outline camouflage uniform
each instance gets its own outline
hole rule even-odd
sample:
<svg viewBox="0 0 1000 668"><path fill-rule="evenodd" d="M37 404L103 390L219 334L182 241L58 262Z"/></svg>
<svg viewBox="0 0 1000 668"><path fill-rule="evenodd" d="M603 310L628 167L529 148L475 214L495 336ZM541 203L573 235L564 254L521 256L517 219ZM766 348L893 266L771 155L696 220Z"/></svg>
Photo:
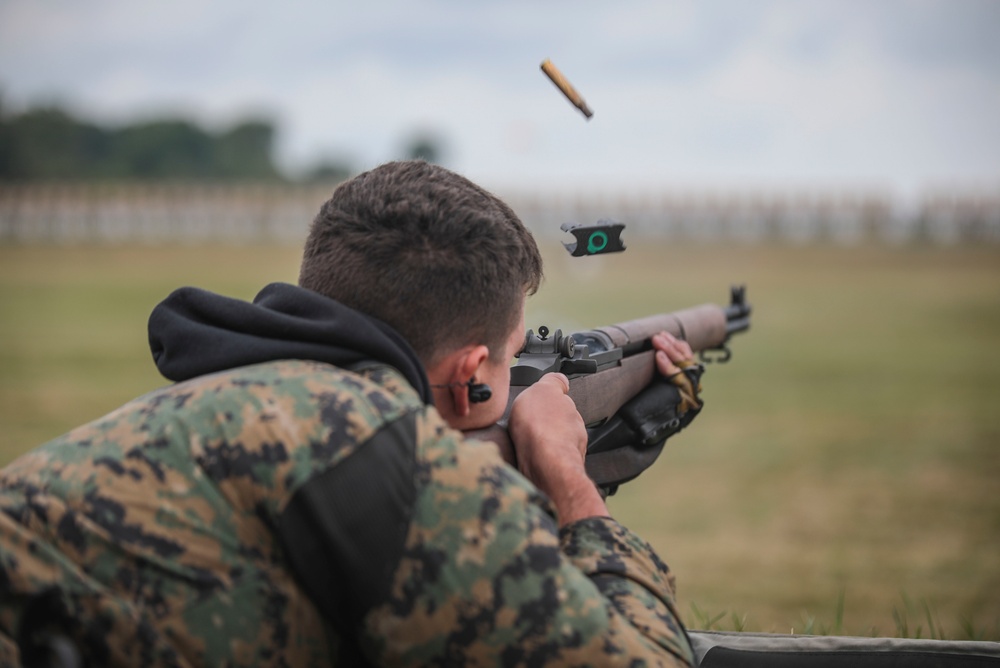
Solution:
<svg viewBox="0 0 1000 668"><path fill-rule="evenodd" d="M557 664L670 665L691 660L690 648L674 609L672 576L648 545L610 518L591 518L558 530L549 501L499 457L494 445L462 440L395 370L380 364L355 374L318 362L286 361L250 366L198 378L151 393L16 460L0 472L0 647L0 662L14 662L13 641L28 597L55 586L73 621L70 633L93 665L322 665L352 663L359 650L372 662L390 665L524 665ZM373 499L396 485L405 489L397 506L385 511ZM330 498L331 488L347 489L342 498ZM322 526L330 513L339 526Z"/></svg>

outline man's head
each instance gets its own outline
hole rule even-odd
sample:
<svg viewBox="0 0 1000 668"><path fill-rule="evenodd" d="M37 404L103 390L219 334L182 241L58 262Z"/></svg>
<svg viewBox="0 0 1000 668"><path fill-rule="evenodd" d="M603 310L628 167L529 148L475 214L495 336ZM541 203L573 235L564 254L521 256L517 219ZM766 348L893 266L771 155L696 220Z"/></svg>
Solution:
<svg viewBox="0 0 1000 668"><path fill-rule="evenodd" d="M459 347L474 344L486 344L495 363L505 354L511 330L520 323L524 297L538 289L542 276L542 261L533 237L507 205L472 182L441 167L421 161L391 162L362 174L339 186L314 219L305 247L298 284L388 323L404 336L428 368Z"/></svg>

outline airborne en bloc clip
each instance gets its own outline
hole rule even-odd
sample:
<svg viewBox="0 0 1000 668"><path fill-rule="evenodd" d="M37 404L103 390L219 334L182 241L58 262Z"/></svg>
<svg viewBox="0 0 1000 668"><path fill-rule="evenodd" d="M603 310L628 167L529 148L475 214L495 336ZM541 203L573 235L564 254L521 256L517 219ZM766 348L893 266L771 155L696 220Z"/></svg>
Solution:
<svg viewBox="0 0 1000 668"><path fill-rule="evenodd" d="M625 247L620 238L621 233L626 225L609 220L599 220L596 225L584 225L565 223L560 227L563 231L572 233L576 240L572 242L562 242L572 256L585 256L624 251Z"/></svg>

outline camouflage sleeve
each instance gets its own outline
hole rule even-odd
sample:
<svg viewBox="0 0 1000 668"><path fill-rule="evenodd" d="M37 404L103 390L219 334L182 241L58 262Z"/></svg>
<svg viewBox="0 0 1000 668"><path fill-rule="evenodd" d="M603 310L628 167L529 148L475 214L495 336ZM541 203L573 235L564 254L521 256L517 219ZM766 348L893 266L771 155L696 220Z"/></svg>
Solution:
<svg viewBox="0 0 1000 668"><path fill-rule="evenodd" d="M669 571L647 544L610 518L592 518L569 525L559 532L550 501L516 471L501 460L495 445L463 440L430 411L419 423L418 491L402 557L392 579L388 600L366 614L361 642L366 654L378 663L393 665L609 665L676 666L692 664L692 652L673 605L673 583Z"/></svg>
<svg viewBox="0 0 1000 668"><path fill-rule="evenodd" d="M15 666L20 664L19 652L16 644L13 639L8 636L0 629L0 666Z"/></svg>
<svg viewBox="0 0 1000 668"><path fill-rule="evenodd" d="M693 653L675 606L675 588L673 574L648 543L626 528L610 518L595 517L579 521L562 528L560 536L563 553L579 570L590 578L600 592L633 628L642 629L647 639L687 662L693 662Z"/></svg>

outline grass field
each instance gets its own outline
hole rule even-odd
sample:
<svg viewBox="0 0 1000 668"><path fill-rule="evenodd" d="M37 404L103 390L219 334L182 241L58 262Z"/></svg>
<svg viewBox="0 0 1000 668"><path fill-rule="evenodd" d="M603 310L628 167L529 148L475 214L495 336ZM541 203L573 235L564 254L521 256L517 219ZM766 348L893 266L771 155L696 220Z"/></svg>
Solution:
<svg viewBox="0 0 1000 668"><path fill-rule="evenodd" d="M689 625L766 631L1000 639L1000 249L671 246L634 242L624 255L577 259L549 243L546 285L529 304L528 327L584 328L709 301L725 302L730 283L745 282L754 308L753 329L733 342L733 362L710 368L704 380L706 409L690 429L673 439L653 467L611 499L612 512L651 541L677 574L682 610ZM298 251L292 248L178 246L155 248L0 247L0 463L165 381L156 374L146 346L145 320L151 308L173 288L188 283L246 299L267 281L295 281Z"/></svg>

